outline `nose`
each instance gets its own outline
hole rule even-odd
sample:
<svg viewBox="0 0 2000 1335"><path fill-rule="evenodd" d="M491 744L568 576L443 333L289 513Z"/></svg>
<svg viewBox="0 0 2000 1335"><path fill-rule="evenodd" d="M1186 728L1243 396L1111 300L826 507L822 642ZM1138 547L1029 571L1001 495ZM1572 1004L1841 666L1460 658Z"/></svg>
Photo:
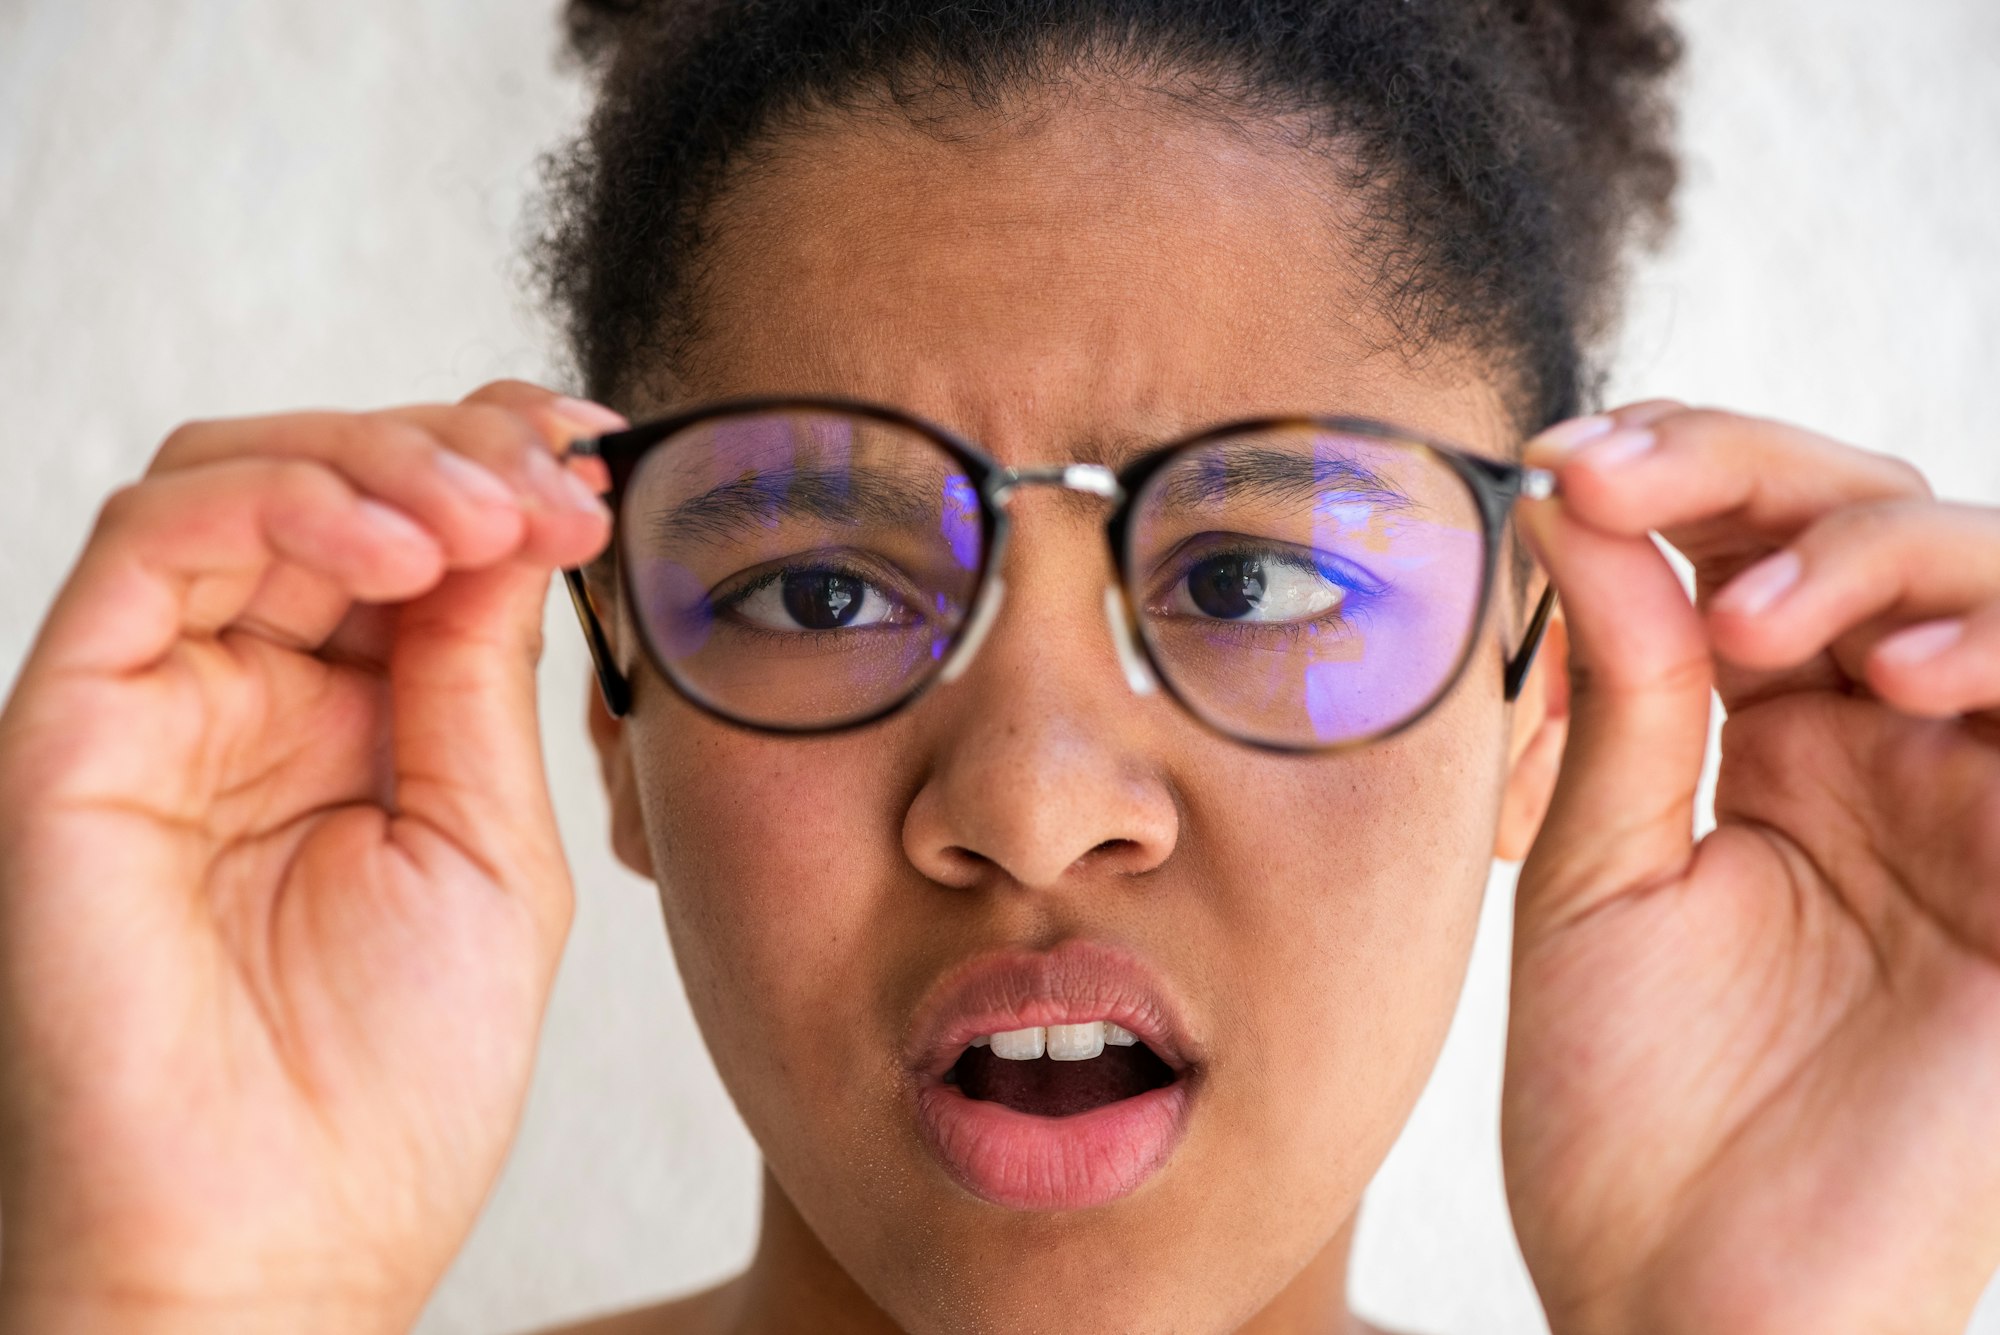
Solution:
<svg viewBox="0 0 2000 1335"><path fill-rule="evenodd" d="M1077 877L1139 874L1159 866L1171 856L1179 836L1180 808L1166 767L1161 729L1171 725L1158 697L1135 699L1096 600L1078 593L1075 565L1046 579L1017 579L986 643L962 680L934 695L925 705L936 710L932 767L906 813L902 837L907 857L928 879L966 889L998 878L1026 888L1050 888Z"/></svg>

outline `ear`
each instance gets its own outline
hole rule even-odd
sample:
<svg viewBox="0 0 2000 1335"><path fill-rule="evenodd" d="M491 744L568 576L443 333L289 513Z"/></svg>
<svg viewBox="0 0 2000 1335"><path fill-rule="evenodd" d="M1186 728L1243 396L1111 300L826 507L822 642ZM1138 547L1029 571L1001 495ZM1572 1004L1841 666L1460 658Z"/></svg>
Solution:
<svg viewBox="0 0 2000 1335"><path fill-rule="evenodd" d="M606 707L595 679L586 679L588 729L598 757L601 776L609 802L612 844L615 854L623 864L646 879L654 879L638 790L627 744L629 730L624 720L614 718Z"/></svg>
<svg viewBox="0 0 2000 1335"><path fill-rule="evenodd" d="M1547 627L1544 642L1514 708L1509 768L1502 799L1494 856L1505 861L1525 860L1547 811L1561 764L1570 716L1570 688L1566 623L1559 603Z"/></svg>

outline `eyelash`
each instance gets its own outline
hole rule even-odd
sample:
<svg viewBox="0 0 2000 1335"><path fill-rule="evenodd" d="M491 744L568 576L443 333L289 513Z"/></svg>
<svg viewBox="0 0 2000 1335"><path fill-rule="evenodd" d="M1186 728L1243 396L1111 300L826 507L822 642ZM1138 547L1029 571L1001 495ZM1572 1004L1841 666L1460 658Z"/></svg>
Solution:
<svg viewBox="0 0 2000 1335"><path fill-rule="evenodd" d="M748 583L722 596L708 598L711 622L720 623L722 617L759 592L791 575L807 573L828 573L855 580L902 608L911 608L910 602L886 587L879 578L834 558L804 562L792 561L757 576ZM795 642L801 639L852 635L866 633L875 627L837 627L824 630L804 627L788 630L775 630L738 618L728 622L732 630L746 635L770 637Z"/></svg>
<svg viewBox="0 0 2000 1335"><path fill-rule="evenodd" d="M1199 563L1220 557L1257 558L1316 575L1340 587L1346 593L1334 621L1343 622L1365 613L1371 604L1388 593L1390 588L1352 562L1331 553L1321 553L1319 560L1305 555L1298 549L1275 543L1260 544L1239 539L1217 541L1214 545L1200 546L1203 535L1181 542L1170 562L1173 577L1159 586L1164 593L1178 587ZM1260 623L1254 628L1260 633L1274 633L1326 624L1318 622Z"/></svg>
<svg viewBox="0 0 2000 1335"><path fill-rule="evenodd" d="M1174 573L1161 587L1164 593L1177 587L1199 563L1219 557L1256 558L1313 574L1342 588L1345 596L1332 616L1297 622L1239 623L1215 621L1216 626L1232 626L1238 633L1290 640L1308 633L1323 633L1329 627L1347 627L1366 618L1373 602L1388 592L1388 587L1350 561L1327 552L1313 558L1281 544L1258 544L1240 540L1203 546L1199 537L1182 542L1172 565ZM858 563L829 559L789 562L764 572L742 586L709 601L711 622L717 622L752 596L787 577L805 573L830 573L853 579L905 610L912 604L888 588L878 575L858 568ZM863 634L871 627L774 630L734 617L728 623L736 633L790 640ZM928 618L927 611L917 610L918 616Z"/></svg>

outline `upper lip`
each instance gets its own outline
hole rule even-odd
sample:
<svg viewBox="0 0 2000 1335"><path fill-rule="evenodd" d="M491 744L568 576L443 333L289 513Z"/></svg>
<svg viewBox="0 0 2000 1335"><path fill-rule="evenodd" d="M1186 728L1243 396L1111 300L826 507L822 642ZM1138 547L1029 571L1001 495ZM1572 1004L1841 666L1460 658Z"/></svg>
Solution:
<svg viewBox="0 0 2000 1335"><path fill-rule="evenodd" d="M1200 1063L1200 1053L1180 1015L1178 1003L1150 967L1127 951L1084 940L1070 940L1049 951L1005 950L974 957L949 972L928 990L910 1027L909 1066L920 1075L941 1079L975 1037L1029 1027L1108 1020L1129 1030L1179 1075Z"/></svg>

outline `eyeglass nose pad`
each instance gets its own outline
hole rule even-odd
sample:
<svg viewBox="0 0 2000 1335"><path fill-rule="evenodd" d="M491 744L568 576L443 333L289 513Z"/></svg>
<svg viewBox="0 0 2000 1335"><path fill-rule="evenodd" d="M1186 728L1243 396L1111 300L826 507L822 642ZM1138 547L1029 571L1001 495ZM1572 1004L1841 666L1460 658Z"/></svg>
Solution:
<svg viewBox="0 0 2000 1335"><path fill-rule="evenodd" d="M994 574L973 613L970 623L940 671L938 681L948 685L962 676L973 660L997 617L1004 595L1004 582Z"/></svg>
<svg viewBox="0 0 2000 1335"><path fill-rule="evenodd" d="M1146 696L1158 689L1157 680L1136 641L1136 631L1124 596L1116 586L1106 586L1104 606L1119 661L1129 688L1137 695Z"/></svg>

